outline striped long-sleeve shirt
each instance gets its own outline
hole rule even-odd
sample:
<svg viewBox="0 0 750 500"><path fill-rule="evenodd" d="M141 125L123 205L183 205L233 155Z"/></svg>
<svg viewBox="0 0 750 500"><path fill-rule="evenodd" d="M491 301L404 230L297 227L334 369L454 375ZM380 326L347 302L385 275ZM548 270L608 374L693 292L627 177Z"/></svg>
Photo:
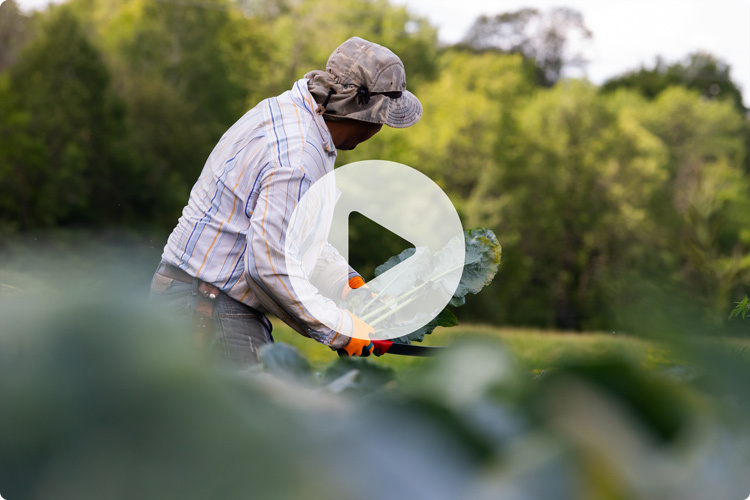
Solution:
<svg viewBox="0 0 750 500"><path fill-rule="evenodd" d="M339 324L336 329L329 328L313 317L296 296L287 273L284 251L284 241L288 224L296 204L314 182L333 170L336 150L323 118L314 112L317 105L307 87L307 80L303 79L282 95L265 100L249 111L225 133L210 155L199 178L191 191L189 201L167 243L162 256L163 260L202 280L213 284L233 298L259 310L273 312L301 333L333 347L346 343L353 327L351 317L321 295L312 298L327 312L328 324ZM319 258L323 265L341 266L344 260L330 245L324 245ZM330 284L330 290L343 290L348 275L336 274L335 282ZM349 267L349 278L358 275Z"/></svg>

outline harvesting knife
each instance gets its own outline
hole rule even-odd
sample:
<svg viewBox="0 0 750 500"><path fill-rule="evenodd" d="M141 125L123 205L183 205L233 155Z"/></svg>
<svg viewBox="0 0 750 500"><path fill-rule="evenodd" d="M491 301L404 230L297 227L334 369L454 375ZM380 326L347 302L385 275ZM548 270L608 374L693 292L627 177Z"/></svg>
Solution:
<svg viewBox="0 0 750 500"><path fill-rule="evenodd" d="M408 356L418 356L422 357L435 355L443 347L439 346L427 346L408 344L403 344L395 343L389 340L373 340L374 350L379 352L381 355L385 353Z"/></svg>

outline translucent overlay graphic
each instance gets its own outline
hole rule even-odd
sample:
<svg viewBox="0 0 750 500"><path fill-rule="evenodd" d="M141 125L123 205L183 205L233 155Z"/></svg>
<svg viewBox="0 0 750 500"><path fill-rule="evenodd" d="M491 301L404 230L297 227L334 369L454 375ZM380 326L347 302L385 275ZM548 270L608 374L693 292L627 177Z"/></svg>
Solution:
<svg viewBox="0 0 750 500"><path fill-rule="evenodd" d="M286 233L285 250L287 270L295 293L310 314L330 328L341 331L341 308L371 325L377 339L391 339L403 336L424 326L447 305L458 285L464 264L464 240L461 222L450 200L437 184L419 171L399 163L377 160L368 160L342 166L314 183L297 205ZM366 284L367 288L352 291L342 287L349 277L348 254L348 221L351 212L358 212L411 243L414 248L379 268L379 274ZM351 331L340 332L351 336Z"/></svg>

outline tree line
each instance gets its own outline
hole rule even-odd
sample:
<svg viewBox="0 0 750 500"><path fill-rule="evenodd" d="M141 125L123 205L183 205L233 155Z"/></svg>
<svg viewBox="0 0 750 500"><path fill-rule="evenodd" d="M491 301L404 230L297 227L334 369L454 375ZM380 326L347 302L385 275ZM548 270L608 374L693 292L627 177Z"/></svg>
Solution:
<svg viewBox="0 0 750 500"><path fill-rule="evenodd" d="M479 18L459 45L440 46L434 26L385 0L231 0L73 0L27 15L11 0L0 4L0 233L7 235L55 227L121 227L168 232L173 227L195 179L220 135L244 112L264 98L281 93L311 69L322 68L330 52L347 37L357 35L389 47L405 61L409 88L421 99L425 112L421 122L407 131L386 129L353 152L341 152L338 165L361 159L382 158L411 165L435 179L451 197L466 227L492 227L503 246L503 264L495 282L466 306L463 319L503 324L585 329L661 330L668 324L683 331L721 330L733 302L743 297L750 279L750 120L727 64L711 54L695 53L673 64L661 60L595 85L584 79L566 77L566 70L585 64L575 45L592 37L579 13L568 9L524 10ZM366 271L401 249L361 221L353 227L352 246Z"/></svg>

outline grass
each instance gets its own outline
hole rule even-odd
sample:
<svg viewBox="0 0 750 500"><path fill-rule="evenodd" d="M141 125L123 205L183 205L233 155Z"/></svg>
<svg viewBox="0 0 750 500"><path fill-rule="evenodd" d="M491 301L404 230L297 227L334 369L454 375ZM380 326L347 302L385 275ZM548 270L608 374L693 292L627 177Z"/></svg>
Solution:
<svg viewBox="0 0 750 500"><path fill-rule="evenodd" d="M672 352L656 342L640 339L625 335L616 335L599 332L578 333L518 328L502 328L484 325L463 325L457 327L436 329L434 333L426 337L424 345L438 345L449 346L454 343L469 340L488 340L495 341L503 345L523 364L533 371L545 370L559 366L567 360L573 358L592 358L602 356L625 356L638 360L643 366L651 368L676 365L681 363L680 359ZM310 360L314 367L319 368L336 359L337 354L325 346L298 334L282 322L274 318L274 329L273 333L275 340L287 343L296 347ZM387 354L375 359L378 364L389 366L399 371L404 371L429 361L428 359Z"/></svg>

